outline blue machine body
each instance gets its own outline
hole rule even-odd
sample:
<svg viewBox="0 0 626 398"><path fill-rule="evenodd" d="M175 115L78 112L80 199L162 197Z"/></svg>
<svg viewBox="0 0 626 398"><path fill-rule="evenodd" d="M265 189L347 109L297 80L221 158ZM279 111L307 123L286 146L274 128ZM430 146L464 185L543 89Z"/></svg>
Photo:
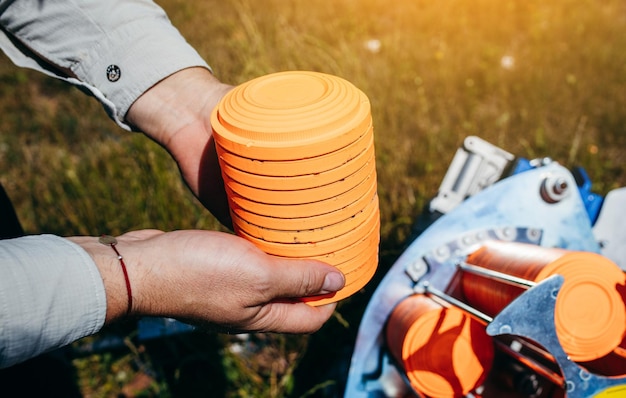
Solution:
<svg viewBox="0 0 626 398"><path fill-rule="evenodd" d="M421 396L413 391L401 369L396 365L386 347L384 328L391 312L397 304L427 284L444 292L453 281L456 270L454 265L489 239L530 243L546 247L598 253L608 257L624 269L624 241L615 241L624 236L626 220L620 208L626 205L626 193L623 188L611 196L611 204L606 206L607 214L602 215L605 198L591 192L591 182L583 169L571 171L548 159L532 161L519 159L497 152L496 158L506 158L507 165L498 166L492 155L497 149L475 137L471 137L473 148L479 143L485 150L462 149L456 156L444 181L452 189L442 193L446 200L455 196L457 187L468 187L456 204L442 204L446 211L414 239L387 272L374 292L364 313L355 344L344 395L349 398L400 397ZM626 376L608 377L591 374L568 359L556 338L554 323L554 299L563 279L556 275L528 290L496 316L487 327L487 334L497 336L504 332L536 341L553 355L563 377L562 389L567 397L594 397L605 391L618 391L618 396L626 396ZM600 218L604 219L601 232L594 231L595 225ZM469 177L465 169L471 166L473 171ZM602 241L609 239L611 244L607 246ZM479 189L472 189L472 178L474 186L480 185Z"/></svg>

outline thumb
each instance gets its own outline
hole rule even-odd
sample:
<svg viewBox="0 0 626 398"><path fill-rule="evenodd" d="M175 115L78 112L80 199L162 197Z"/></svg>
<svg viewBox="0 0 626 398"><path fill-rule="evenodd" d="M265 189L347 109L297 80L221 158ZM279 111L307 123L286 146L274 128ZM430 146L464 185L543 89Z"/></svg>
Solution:
<svg viewBox="0 0 626 398"><path fill-rule="evenodd" d="M278 259L274 263L274 271L276 276L272 285L272 296L276 298L293 298L310 296L333 293L344 287L345 283L345 277L337 268L316 260L286 259Z"/></svg>

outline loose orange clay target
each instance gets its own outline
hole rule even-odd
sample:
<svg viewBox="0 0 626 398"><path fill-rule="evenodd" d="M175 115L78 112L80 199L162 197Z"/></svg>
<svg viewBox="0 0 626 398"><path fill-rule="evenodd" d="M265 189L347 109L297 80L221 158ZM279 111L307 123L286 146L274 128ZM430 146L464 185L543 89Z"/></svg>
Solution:
<svg viewBox="0 0 626 398"><path fill-rule="evenodd" d="M487 335L484 326L457 308L446 308L424 295L417 294L402 300L392 311L385 329L386 338L391 354L404 370L412 386L415 390L432 398L452 398L465 396L481 384L489 373L494 356L494 348L492 338Z"/></svg>
<svg viewBox="0 0 626 398"><path fill-rule="evenodd" d="M316 72L293 71L277 73L259 77L234 88L221 101L211 115L217 151L235 232L270 254L287 258L316 259L335 266L345 274L346 284L341 291L321 297L307 297L302 300L312 305L322 305L346 298L363 288L373 276L377 268L380 221L378 202L373 131L369 100L360 90L341 78Z"/></svg>
<svg viewBox="0 0 626 398"><path fill-rule="evenodd" d="M492 241L468 256L466 261L471 264L528 280L538 282L550 276L558 274L564 276L564 282L557 297L555 312L555 323L557 335L565 352L576 362L594 361L611 353L618 347L626 332L626 309L622 293L625 286L625 274L616 264L599 254L542 247L523 243ZM462 277L462 289L465 301L474 307L492 316L496 314L524 291L520 288L500 283L466 272Z"/></svg>

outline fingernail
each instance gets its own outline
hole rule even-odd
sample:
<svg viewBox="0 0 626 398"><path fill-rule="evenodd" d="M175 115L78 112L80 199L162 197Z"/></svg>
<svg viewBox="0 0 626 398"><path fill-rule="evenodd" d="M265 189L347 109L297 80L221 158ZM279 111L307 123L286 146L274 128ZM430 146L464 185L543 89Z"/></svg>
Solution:
<svg viewBox="0 0 626 398"><path fill-rule="evenodd" d="M322 288L323 291L334 292L339 290L343 287L345 282L344 277L341 273L337 272L331 272L326 275Z"/></svg>

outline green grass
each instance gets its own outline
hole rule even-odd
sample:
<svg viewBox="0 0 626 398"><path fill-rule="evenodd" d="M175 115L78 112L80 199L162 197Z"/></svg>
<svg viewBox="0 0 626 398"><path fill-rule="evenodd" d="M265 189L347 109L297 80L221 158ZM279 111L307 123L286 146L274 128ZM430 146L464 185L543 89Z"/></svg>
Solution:
<svg viewBox="0 0 626 398"><path fill-rule="evenodd" d="M160 0L173 21L225 82L236 84L274 71L303 69L339 75L363 90L372 101L382 224L380 277L402 250L416 216L438 187L456 148L466 135L477 135L517 155L531 158L549 156L567 166L585 166L599 194L626 185L626 11L624 1L555 0L549 1L444 0L440 1L406 0L268 0L202 1ZM163 150L140 135L119 130L106 116L98 103L65 84L13 66L6 58L0 57L0 180L14 200L21 220L29 233L83 234L118 233L139 228L181 229L186 228L220 229L216 220L199 205L181 181L175 165ZM168 362L159 357L165 348L129 344L125 350L75 360L85 396L112 396L135 384L143 396L173 396L187 385L200 395L212 378L223 380L224 397L310 396L339 389L341 379L323 371L334 364L344 368L368 295L375 286L375 280L365 291L339 304L337 316L314 336L257 335L247 358L231 351L240 341L234 336L187 336L170 341ZM200 377L185 376L194 364L208 372ZM365 44L370 40L380 41L380 51L370 51Z"/></svg>

